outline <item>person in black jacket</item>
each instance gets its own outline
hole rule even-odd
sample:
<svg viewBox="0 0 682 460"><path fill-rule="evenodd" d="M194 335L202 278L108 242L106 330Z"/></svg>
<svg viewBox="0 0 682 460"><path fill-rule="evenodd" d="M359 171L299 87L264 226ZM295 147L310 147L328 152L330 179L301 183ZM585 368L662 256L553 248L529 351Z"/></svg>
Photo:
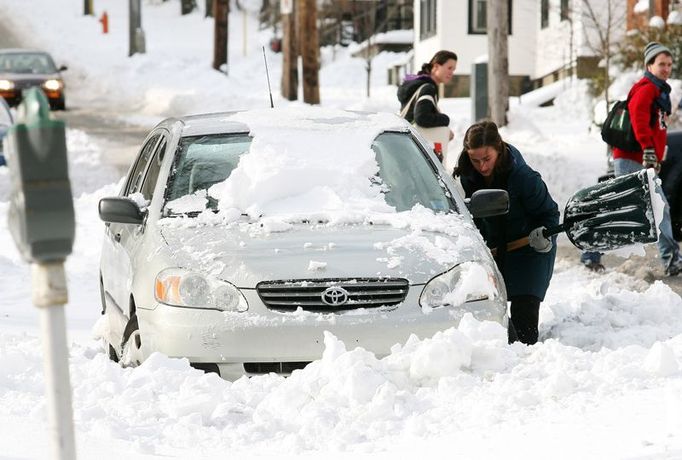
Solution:
<svg viewBox="0 0 682 460"><path fill-rule="evenodd" d="M556 252L556 237L547 238L541 233L544 229L559 224L559 211L539 173L528 167L520 152L513 146L503 141L494 122L484 121L473 125L467 130L454 175L459 177L466 196L470 197L476 191L483 189L505 189L509 195L509 211L506 215L474 220L489 247L495 251L495 260L503 276L511 306L509 337L510 342L518 340L527 344L535 344L538 338L539 306L544 297L552 275ZM507 243L520 239L529 236L529 245L513 250L507 250Z"/></svg>
<svg viewBox="0 0 682 460"><path fill-rule="evenodd" d="M428 63L424 63L417 75L410 74L406 76L404 81L398 89L397 96L403 110L407 104L411 104L404 117L410 122L426 128L445 126L449 126L449 117L439 111L433 101L438 102L438 84L447 83L451 80L457 65L457 56L453 51L441 50L436 53ZM418 99L412 96L421 88ZM455 136L450 130L450 140Z"/></svg>

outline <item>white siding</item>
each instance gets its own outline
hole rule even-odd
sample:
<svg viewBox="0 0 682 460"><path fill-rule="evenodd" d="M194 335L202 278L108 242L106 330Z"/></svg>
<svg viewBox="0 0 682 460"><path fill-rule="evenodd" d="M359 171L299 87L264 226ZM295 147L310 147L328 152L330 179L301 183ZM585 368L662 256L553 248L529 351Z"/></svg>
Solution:
<svg viewBox="0 0 682 460"><path fill-rule="evenodd" d="M543 77L557 70L570 65L571 55L571 22L567 20L561 21L560 8L560 0L550 0L549 13L549 26L543 29L540 24L539 7L538 8L538 19L536 23L538 30L535 65L535 71L530 77L537 78ZM577 36L574 27L573 46L574 51L572 58L575 62L576 57L575 52L577 42L582 38ZM571 12L571 18L579 17L578 12ZM579 4L576 0L574 3Z"/></svg>
<svg viewBox="0 0 682 460"><path fill-rule="evenodd" d="M571 21L561 21L560 12L560 0L550 0L548 28L541 29L540 19L540 0L513 0L512 11L512 34L509 38L509 71L511 75L527 75L534 79L543 77L570 64L571 54ZM487 45L487 35L468 34L469 0L439 0L437 14L437 34L423 41L419 40L420 8L420 0L414 0L415 24L414 67L416 71L420 69L422 63L428 62L435 52L441 49L449 49L458 54L459 60L456 75L469 74L473 63L480 57L488 54ZM597 43L594 29L585 18L582 0L571 0L570 5L575 10L570 12L573 23L573 60L578 56L591 56L595 54L589 43ZM589 0L597 12L598 19L603 20L607 16L604 12L605 5L610 1L616 6L616 15L625 15L624 1L621 9L618 0ZM625 30L624 23L619 23L614 33L621 38Z"/></svg>
<svg viewBox="0 0 682 460"><path fill-rule="evenodd" d="M429 61L435 52L441 49L453 50L459 58L456 74L470 74L472 64L481 56L488 54L486 35L468 34L469 0L442 0L438 1L437 22L437 35L423 41L419 40L419 8L420 4L419 0L414 0L415 20L415 70L419 69L422 63ZM528 27L530 18L534 21L537 16L535 4L537 0L513 0L512 25L512 34L509 38L509 69L511 75L532 75L535 62L535 44L536 28Z"/></svg>

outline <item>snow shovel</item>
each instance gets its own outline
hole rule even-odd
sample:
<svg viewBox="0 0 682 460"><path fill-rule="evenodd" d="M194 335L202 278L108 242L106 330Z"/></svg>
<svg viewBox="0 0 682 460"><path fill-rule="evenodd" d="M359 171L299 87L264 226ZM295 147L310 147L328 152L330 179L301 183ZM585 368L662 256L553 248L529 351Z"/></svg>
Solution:
<svg viewBox="0 0 682 460"><path fill-rule="evenodd" d="M635 173L620 176L578 191L566 204L563 223L547 229L543 233L546 238L564 231L573 245L582 250L601 251L613 250L636 243L646 244L657 241L658 234L651 194L653 174L644 169ZM507 243L507 252L529 244L528 236Z"/></svg>

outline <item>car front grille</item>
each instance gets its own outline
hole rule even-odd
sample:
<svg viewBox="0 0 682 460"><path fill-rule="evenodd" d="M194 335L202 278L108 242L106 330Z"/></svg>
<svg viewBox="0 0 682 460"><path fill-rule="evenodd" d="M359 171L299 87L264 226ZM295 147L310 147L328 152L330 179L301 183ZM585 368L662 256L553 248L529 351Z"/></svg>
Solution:
<svg viewBox="0 0 682 460"><path fill-rule="evenodd" d="M329 279L268 281L259 283L256 287L258 294L268 309L279 311L290 312L300 308L305 311L325 313L344 311L363 308L371 308L395 306L403 301L407 294L409 286L407 279L395 278L360 278L356 279Z"/></svg>
<svg viewBox="0 0 682 460"><path fill-rule="evenodd" d="M18 89L22 89L24 90L33 87L39 87L43 84L44 80L40 79L42 80L16 80L15 83L15 88Z"/></svg>

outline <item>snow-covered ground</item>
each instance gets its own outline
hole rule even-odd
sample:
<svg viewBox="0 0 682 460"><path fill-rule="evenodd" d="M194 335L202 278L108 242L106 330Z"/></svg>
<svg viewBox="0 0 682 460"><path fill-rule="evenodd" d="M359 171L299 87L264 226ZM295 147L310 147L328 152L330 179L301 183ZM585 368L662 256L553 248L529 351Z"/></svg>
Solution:
<svg viewBox="0 0 682 460"><path fill-rule="evenodd" d="M117 193L120 176L101 159L106 153L86 133L69 129L68 144L77 220L77 237L73 254L67 261L70 301L66 307L78 455L84 459L219 458L412 458L425 456L475 458L682 458L682 299L660 280L652 285L611 270L599 276L569 262L559 262L541 313L541 343L534 346L508 345L502 327L465 318L458 328L396 346L392 354L380 360L361 349L348 349L332 336L324 336L326 350L322 359L287 378L271 375L228 382L192 369L186 361L154 355L137 369L123 369L108 360L91 332L99 317L98 262L103 226L97 215L98 198ZM261 49L272 32L258 31L256 21L233 8L230 26L229 77L211 69L212 22L199 11L182 18L178 1L143 0L143 18L148 53L127 58L127 1L94 0L97 17L106 9L110 20L110 34L103 35L96 17L83 17L81 0L0 0L4 18L27 44L49 50L60 64L67 64L68 106L91 106L136 123L152 124L165 116L244 108L265 108L269 103ZM29 271L16 252L3 217L0 221L0 287L0 459L48 457L42 360L37 309L31 305ZM509 126L503 129L504 138L518 147L531 165L540 171L560 207L578 188L593 184L604 169L604 146L590 124L592 109L584 82L557 84L555 106L541 108L542 92L512 100ZM366 98L364 60L350 57L346 49L322 49L321 98L325 107L397 112L396 88L386 84L386 67L405 55L384 52L373 60L371 98ZM441 108L451 116L456 137L449 156L454 160L469 122L469 99L445 99ZM279 98L281 56L266 49L276 105L300 105ZM0 169L0 215L7 215L8 175L5 168Z"/></svg>

